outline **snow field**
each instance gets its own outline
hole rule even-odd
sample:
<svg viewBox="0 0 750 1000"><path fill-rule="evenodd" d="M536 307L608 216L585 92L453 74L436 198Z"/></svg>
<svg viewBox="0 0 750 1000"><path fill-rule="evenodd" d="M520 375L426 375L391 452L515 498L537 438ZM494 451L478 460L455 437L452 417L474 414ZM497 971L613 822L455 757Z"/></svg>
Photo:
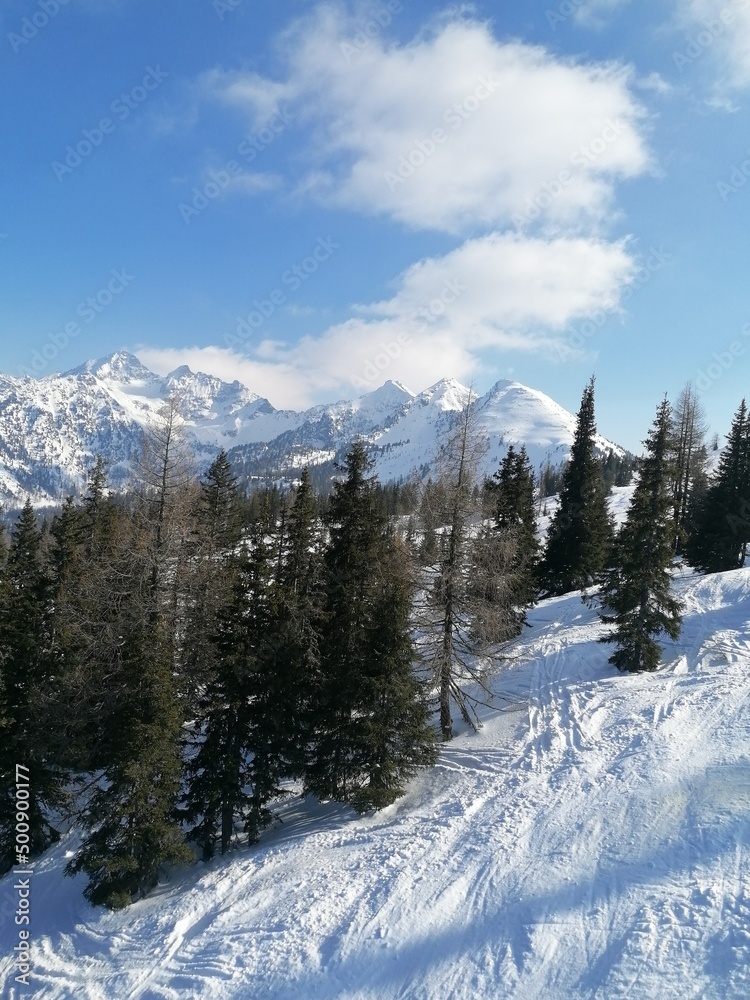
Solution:
<svg viewBox="0 0 750 1000"><path fill-rule="evenodd" d="M463 733L442 749L436 768L418 775L401 800L381 812L360 818L343 806L294 798L280 809L281 821L264 834L260 845L173 875L152 896L117 914L92 908L81 896L84 879L62 879L66 852L74 849L75 833L37 862L32 882L33 989L25 995L48 998L167 1000L188 997L247 1000L468 1000L475 997L523 1000L638 998L745 998L750 995L750 705L750 569L708 577L682 575L675 584L687 607L682 637L665 645L662 669L650 675L623 676L606 663L611 648L596 641L604 632L596 614L573 595L542 602L530 615L531 625L492 679L499 707L486 711L480 733ZM12 998L14 926L6 919L0 928L0 983ZM2 880L2 895L11 894L12 877Z"/></svg>

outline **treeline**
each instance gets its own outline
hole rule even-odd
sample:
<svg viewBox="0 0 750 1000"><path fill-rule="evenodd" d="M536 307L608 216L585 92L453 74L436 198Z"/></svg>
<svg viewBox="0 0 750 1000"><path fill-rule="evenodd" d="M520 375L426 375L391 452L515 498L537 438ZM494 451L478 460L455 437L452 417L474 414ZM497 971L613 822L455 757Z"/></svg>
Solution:
<svg viewBox="0 0 750 1000"><path fill-rule="evenodd" d="M443 450L443 465L426 484L380 485L361 442L352 446L327 498L314 489L306 470L294 489L244 492L223 452L200 480L194 475L174 402L146 436L132 492L118 495L108 490L104 463L96 462L85 495L40 526L29 502L13 525L0 556L0 829L3 871L15 862L15 766L28 767L30 856L37 856L59 837L60 816L73 816L85 835L66 871L87 875L86 896L93 902L122 907L157 884L160 869L257 840L277 800L291 788L367 810L393 802L415 771L435 761L437 739L452 739L454 710L472 727L491 694L487 671L524 627L527 611L541 597L580 589L588 600L598 595L617 667L630 670L653 669L659 661L658 635L679 633L680 608L669 592L673 557L684 554L702 570L729 569L742 564L750 531L750 422L743 402L715 474L709 476L705 426L694 390L686 388L675 405L660 403L641 461L626 524L616 533L606 495L618 476L629 479L631 462L596 453L593 378L584 390L570 459L560 474L559 496L542 549L537 522L545 488L523 449L510 448L493 478L479 475L481 448L473 436L471 406Z"/></svg>

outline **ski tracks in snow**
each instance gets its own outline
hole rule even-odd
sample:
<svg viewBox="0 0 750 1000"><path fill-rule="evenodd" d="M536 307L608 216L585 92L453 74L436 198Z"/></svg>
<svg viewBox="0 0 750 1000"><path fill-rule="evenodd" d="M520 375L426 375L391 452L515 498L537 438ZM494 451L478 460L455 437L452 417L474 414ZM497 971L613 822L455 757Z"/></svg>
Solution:
<svg viewBox="0 0 750 1000"><path fill-rule="evenodd" d="M34 949L35 984L44 999L177 1000L185 996L227 1000L513 1000L698 998L737 1000L750 996L750 645L747 602L750 572L734 578L680 580L688 611L681 641L664 646L665 667L651 675L622 676L609 666L599 619L574 596L547 601L533 612L513 667L495 679L500 694L514 696L526 709L491 714L480 733L461 736L442 748L437 766L414 779L403 799L379 813L359 818L341 806L292 801L282 812L284 823L265 834L259 846L197 868L121 914L96 911L80 901L81 880L49 880L48 905L60 911L36 927ZM63 869L64 844L44 864Z"/></svg>

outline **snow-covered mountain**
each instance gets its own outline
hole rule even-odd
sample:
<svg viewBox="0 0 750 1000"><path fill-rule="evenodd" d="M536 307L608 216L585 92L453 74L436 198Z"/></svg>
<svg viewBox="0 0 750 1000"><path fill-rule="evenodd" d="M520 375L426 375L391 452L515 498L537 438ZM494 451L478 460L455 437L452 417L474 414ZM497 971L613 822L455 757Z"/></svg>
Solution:
<svg viewBox="0 0 750 1000"><path fill-rule="evenodd" d="M483 711L483 728L442 746L438 763L409 782L405 796L382 811L358 817L349 806L291 795L257 846L165 875L155 892L122 911L95 909L82 897L85 875L65 879L62 870L80 841L75 827L34 864L31 882L31 972L28 990L17 986L16 875L0 880L0 995L65 1000L208 998L212 1000L523 1000L746 1000L750 993L750 678L748 668L750 568L706 577L678 576L674 591L686 606L680 641L666 641L659 671L624 676L606 662L610 650L597 642L607 629L575 593L541 602L529 615L530 627L487 678L498 698Z"/></svg>
<svg viewBox="0 0 750 1000"><path fill-rule="evenodd" d="M230 383L183 366L163 377L148 370L133 354L119 352L68 371L39 379L0 376L0 502L15 506L29 494L37 503L53 502L81 488L97 453L108 459L112 484L124 485L141 444L142 432L170 396L177 395L198 462L203 467L224 447L238 470L247 475L280 476L306 465L320 465L341 457L357 436L365 440L375 462L375 470L383 481L437 473L444 447L469 400L469 389L447 377L418 395L393 380L357 399L315 406L302 412L275 409L270 402L237 381ZM544 394L513 381L500 381L483 396L473 399L476 431L486 445L481 469L491 475L511 443L525 443L533 465L558 464L568 456L576 418ZM601 437L599 448L622 450Z"/></svg>

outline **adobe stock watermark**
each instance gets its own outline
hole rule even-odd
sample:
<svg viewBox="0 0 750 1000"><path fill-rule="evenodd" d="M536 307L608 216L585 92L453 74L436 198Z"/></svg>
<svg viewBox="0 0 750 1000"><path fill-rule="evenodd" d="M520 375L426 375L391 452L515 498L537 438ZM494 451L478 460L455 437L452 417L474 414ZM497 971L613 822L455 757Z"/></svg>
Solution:
<svg viewBox="0 0 750 1000"><path fill-rule="evenodd" d="M112 270L110 280L94 294L87 297L76 308L76 319L68 321L59 329L49 334L43 346L33 352L28 366L21 366L18 371L19 376L36 378L69 346L70 342L80 335L84 327L90 326L133 281L135 277L124 268Z"/></svg>
<svg viewBox="0 0 750 1000"><path fill-rule="evenodd" d="M235 12L244 2L244 0L212 0L212 7L217 14L220 21L224 20L227 14Z"/></svg>
<svg viewBox="0 0 750 1000"><path fill-rule="evenodd" d="M247 343L278 309L286 303L289 292L296 292L316 273L321 265L331 258L335 252L341 245L328 236L319 238L311 252L300 261L284 271L280 277L281 287L275 287L263 298L253 300L251 309L246 315L236 317L235 332L224 334L224 344L231 349Z"/></svg>
<svg viewBox="0 0 750 1000"><path fill-rule="evenodd" d="M68 4L71 0L39 0L36 10L32 15L23 17L19 30L15 32L8 32L7 37L15 55L33 40L49 23L59 13L60 9Z"/></svg>
<svg viewBox="0 0 750 1000"><path fill-rule="evenodd" d="M727 201L729 197L736 193L744 187L750 178L750 148L746 149L747 158L731 168L729 175L728 180L720 180L716 182L717 193L723 202Z"/></svg>
<svg viewBox="0 0 750 1000"><path fill-rule="evenodd" d="M17 762L15 770L15 866L12 873L16 878L13 888L16 893L17 906L14 915L14 923L17 928L17 942L13 947L16 972L15 982L26 987L30 986L31 962L31 880L33 869L30 859L30 768Z"/></svg>
<svg viewBox="0 0 750 1000"><path fill-rule="evenodd" d="M142 80L128 91L119 95L111 104L109 109L114 118L102 117L94 128L82 130L82 138L74 144L70 144L66 147L64 159L52 161L51 167L57 179L61 181L78 167L98 148L103 144L105 137L115 132L118 124L124 122L170 74L164 71L157 67L148 66Z"/></svg>
<svg viewBox="0 0 750 1000"><path fill-rule="evenodd" d="M520 229L539 218L542 212L564 193L565 189L576 179L568 168L563 168L555 178L545 182L535 194L526 199L522 212L516 213L512 216L512 222L516 228ZM623 133L625 126L623 122L606 119L602 132L586 145L582 145L572 152L569 158L571 166L587 167L597 160Z"/></svg>
<svg viewBox="0 0 750 1000"><path fill-rule="evenodd" d="M695 380L696 387L699 392L705 392L713 386L729 369L733 367L737 359L743 357L747 354L747 342L750 338L750 322L745 322L740 330L740 335L743 339L734 339L724 350L713 353L711 361L704 367L697 370Z"/></svg>
<svg viewBox="0 0 750 1000"><path fill-rule="evenodd" d="M728 27L733 23L737 11L746 10L750 4L750 0L733 0L733 2L720 10L716 17L702 23L701 29L689 37L684 51L674 51L672 55L673 61L680 71L693 64L723 36L727 33Z"/></svg>
<svg viewBox="0 0 750 1000"><path fill-rule="evenodd" d="M202 185L193 187L191 193L192 197L189 202L180 202L177 209L186 225L197 217L227 190L235 180L243 176L245 168L237 159L230 159L222 168L208 170L208 180ZM237 152L249 165L280 136L296 116L287 109L280 109L256 132L244 138L237 146Z"/></svg>
<svg viewBox="0 0 750 1000"><path fill-rule="evenodd" d="M384 171L384 178L389 188L393 190L408 179L436 153L438 148L448 141L451 133L442 127L434 128L429 136L421 140L407 153L401 156L395 171ZM498 84L490 77L480 77L474 91L445 110L441 120L455 133L496 91Z"/></svg>
<svg viewBox="0 0 750 1000"><path fill-rule="evenodd" d="M380 381L385 370L402 355L405 349L413 345L413 336L405 331L400 331L394 340L380 343L378 352L366 360L361 374L352 376L352 383L358 388L369 389ZM408 322L416 326L420 321L433 323L445 314L449 306L456 302L468 288L464 283L456 279L446 279L438 295L425 304L416 309Z"/></svg>
<svg viewBox="0 0 750 1000"><path fill-rule="evenodd" d="M358 24L352 36L347 41L343 41L338 45L347 63L361 54L391 23L393 19L393 15L401 13L404 9L401 0L389 0L383 6L369 11L369 16Z"/></svg>
<svg viewBox="0 0 750 1000"><path fill-rule="evenodd" d="M650 281L653 275L671 263L674 255L661 248L651 247L645 260L634 276L633 281L623 289L618 305L608 310L600 309L588 314L575 326L570 326L571 332L564 343L555 344L556 361L561 362L577 357L586 344L605 324L612 314L638 290Z"/></svg>
<svg viewBox="0 0 750 1000"><path fill-rule="evenodd" d="M552 30L556 31L558 25L565 22L579 10L585 6L588 0L562 0L556 10L549 9L545 12L547 21Z"/></svg>

